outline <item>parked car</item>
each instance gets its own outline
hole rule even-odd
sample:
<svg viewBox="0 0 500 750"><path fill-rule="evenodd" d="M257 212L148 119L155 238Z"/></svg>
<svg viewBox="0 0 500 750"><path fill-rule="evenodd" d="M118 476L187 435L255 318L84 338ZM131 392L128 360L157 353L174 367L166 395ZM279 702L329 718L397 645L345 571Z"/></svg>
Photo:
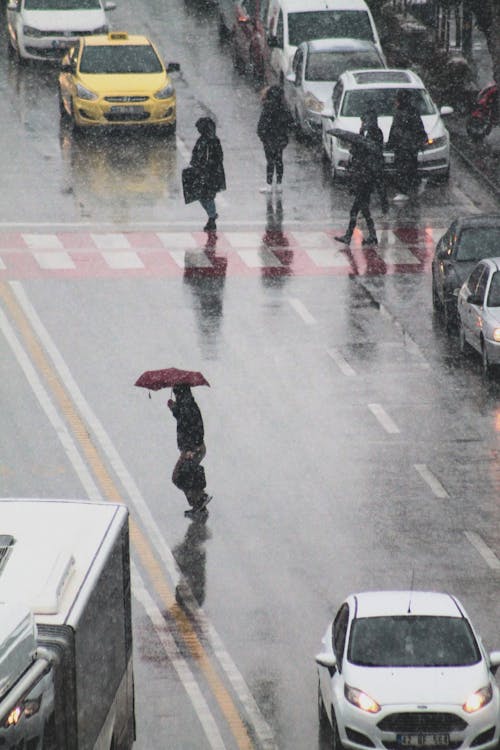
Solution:
<svg viewBox="0 0 500 750"><path fill-rule="evenodd" d="M170 63L167 67L152 42L143 35L130 35L125 32L111 32L107 35L82 37L63 59L59 79L59 102L61 118L69 117L75 128L93 128L105 126L159 126L174 134L176 127L176 93L168 72L179 69L178 63Z"/></svg>
<svg viewBox="0 0 500 750"><path fill-rule="evenodd" d="M108 33L109 27L106 12L115 9L115 2L100 0L9 0L6 8L9 48L20 60L60 60L64 53L77 42L78 38L86 35Z"/></svg>
<svg viewBox="0 0 500 750"><path fill-rule="evenodd" d="M500 257L481 260L475 267L460 289L458 296L459 333L460 349L464 354L468 344L481 355L483 371L487 374L491 366L500 364Z"/></svg>
<svg viewBox="0 0 500 750"><path fill-rule="evenodd" d="M270 60L270 52L266 39L265 21L269 0L242 0L242 2L233 3L234 18L231 29L231 41L233 62L237 70L241 72L249 72L257 81L264 81L268 76Z"/></svg>
<svg viewBox="0 0 500 750"><path fill-rule="evenodd" d="M413 103L417 108L428 136L427 144L418 155L419 174L437 179L448 180L450 165L450 140L448 132L441 117L453 113L452 107L443 106L438 109L418 75L408 69L387 69L383 70L352 70L343 72L333 90L331 111L324 113L332 116L323 116L322 133L323 148L326 158L330 161L332 178L346 176L350 157L349 144L328 132L333 128L358 134L361 123L361 117L369 107L377 112L379 125L387 142L393 119L397 91L403 88L410 91ZM386 171L390 173L394 171L394 154L385 148L384 153Z"/></svg>
<svg viewBox="0 0 500 750"><path fill-rule="evenodd" d="M447 326L457 321L457 296L461 286L478 261L485 258L497 256L500 252L500 214L494 215L474 215L455 219L437 244L432 262L432 298L434 310L441 313Z"/></svg>
<svg viewBox="0 0 500 750"><path fill-rule="evenodd" d="M334 85L345 70L365 68L387 68L384 56L373 42L347 38L304 41L298 47L293 60L291 73L286 77L285 92L287 103L299 130L309 136L321 137L322 127L322 119L321 114L330 104Z"/></svg>
<svg viewBox="0 0 500 750"><path fill-rule="evenodd" d="M500 651L486 652L463 607L456 597L443 593L415 591L376 591L350 595L344 602L324 635L321 651L317 656L319 718L324 728L331 733L331 748L355 750L428 747L433 748L495 750L500 737L500 697L494 674L500 663Z"/></svg>
<svg viewBox="0 0 500 750"><path fill-rule="evenodd" d="M268 36L267 40L270 51L270 82L284 83L286 77L291 71L291 64L297 48L302 42L314 39L339 38L354 38L373 42L382 51L378 34L370 9L364 0L270 0L266 23Z"/></svg>

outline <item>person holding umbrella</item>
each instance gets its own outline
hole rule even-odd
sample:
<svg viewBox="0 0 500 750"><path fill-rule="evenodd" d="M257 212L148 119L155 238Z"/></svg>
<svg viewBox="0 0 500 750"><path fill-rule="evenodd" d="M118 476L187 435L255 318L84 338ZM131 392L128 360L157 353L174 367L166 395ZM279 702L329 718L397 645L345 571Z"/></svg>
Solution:
<svg viewBox="0 0 500 750"><path fill-rule="evenodd" d="M180 455L172 474L172 482L183 491L191 508L184 514L189 515L204 510L212 498L204 490L206 485L204 471L200 464L206 454L206 449L204 441L204 425L200 410L188 385L177 385L172 388L176 400L168 399L168 406L177 422L177 443Z"/></svg>
<svg viewBox="0 0 500 750"><path fill-rule="evenodd" d="M348 228L344 235L334 237L339 242L349 246L357 220L358 214L361 212L366 222L369 234L362 242L363 245L374 245L378 244L375 227L370 211L370 200L371 194L377 183L378 175L378 159L380 144L374 130L372 118L368 112L361 119L361 134L348 134L351 141L351 162L350 166L351 178L351 191L354 195L354 200L350 212L350 219ZM333 133L345 137L344 131L338 131L334 128Z"/></svg>

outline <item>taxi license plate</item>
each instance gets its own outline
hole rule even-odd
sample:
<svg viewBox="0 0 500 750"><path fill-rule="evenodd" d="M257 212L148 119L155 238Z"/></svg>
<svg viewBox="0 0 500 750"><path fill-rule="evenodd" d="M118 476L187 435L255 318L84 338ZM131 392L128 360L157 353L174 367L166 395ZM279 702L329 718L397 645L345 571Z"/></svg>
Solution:
<svg viewBox="0 0 500 750"><path fill-rule="evenodd" d="M445 747L449 746L449 734L443 733L416 733L412 734L401 734L397 735L397 741L400 746L405 747Z"/></svg>
<svg viewBox="0 0 500 750"><path fill-rule="evenodd" d="M140 115L143 111L143 107L135 106L110 106L110 112L117 115Z"/></svg>

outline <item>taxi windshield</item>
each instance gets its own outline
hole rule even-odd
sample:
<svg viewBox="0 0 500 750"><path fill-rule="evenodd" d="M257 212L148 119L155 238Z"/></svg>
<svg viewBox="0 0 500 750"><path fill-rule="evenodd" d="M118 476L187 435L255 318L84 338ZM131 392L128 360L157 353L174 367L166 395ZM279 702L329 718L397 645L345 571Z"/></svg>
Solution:
<svg viewBox="0 0 500 750"><path fill-rule="evenodd" d="M131 74L160 73L163 69L161 62L151 45L124 45L89 45L84 47L80 63L80 73L87 74Z"/></svg>

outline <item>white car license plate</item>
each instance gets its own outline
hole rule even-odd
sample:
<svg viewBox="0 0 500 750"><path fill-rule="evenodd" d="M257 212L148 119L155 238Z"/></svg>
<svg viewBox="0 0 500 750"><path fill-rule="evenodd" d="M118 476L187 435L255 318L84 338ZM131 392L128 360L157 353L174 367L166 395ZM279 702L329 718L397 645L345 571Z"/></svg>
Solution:
<svg viewBox="0 0 500 750"><path fill-rule="evenodd" d="M449 744L449 734L443 733L414 733L412 734L397 734L397 743L403 747L447 747Z"/></svg>
<svg viewBox="0 0 500 750"><path fill-rule="evenodd" d="M111 113L119 115L138 115L143 113L143 107L135 106L112 106L110 109Z"/></svg>

